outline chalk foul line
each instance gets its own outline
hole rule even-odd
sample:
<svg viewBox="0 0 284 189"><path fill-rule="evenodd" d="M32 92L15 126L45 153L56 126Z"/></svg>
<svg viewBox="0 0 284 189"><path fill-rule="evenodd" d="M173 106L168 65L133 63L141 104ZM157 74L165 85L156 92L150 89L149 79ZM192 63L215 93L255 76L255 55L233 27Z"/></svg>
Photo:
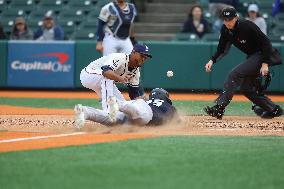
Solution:
<svg viewBox="0 0 284 189"><path fill-rule="evenodd" d="M76 133L61 134L55 135L39 136L32 137L22 138L8 139L4 140L0 140L0 143L4 143L17 142L23 141L34 140L44 139L53 138L63 137L72 136L86 134L86 132L74 132Z"/></svg>

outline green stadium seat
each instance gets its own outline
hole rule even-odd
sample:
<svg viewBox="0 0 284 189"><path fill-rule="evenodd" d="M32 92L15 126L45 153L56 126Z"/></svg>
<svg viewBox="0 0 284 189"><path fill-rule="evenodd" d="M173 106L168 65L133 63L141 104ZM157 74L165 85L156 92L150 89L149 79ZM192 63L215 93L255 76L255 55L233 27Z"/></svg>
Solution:
<svg viewBox="0 0 284 189"><path fill-rule="evenodd" d="M100 9L97 7L90 12L89 13L87 17L88 20L93 21L97 20L98 17L100 13Z"/></svg>
<svg viewBox="0 0 284 189"><path fill-rule="evenodd" d="M38 21L42 21L45 15L48 11L53 11L51 10L37 9L33 11L32 11L29 16L29 20ZM56 21L56 15L53 15L53 17Z"/></svg>
<svg viewBox="0 0 284 189"><path fill-rule="evenodd" d="M284 33L283 35L277 34L279 35L269 34L268 37L271 41L271 42L275 42L282 43L284 42Z"/></svg>
<svg viewBox="0 0 284 189"><path fill-rule="evenodd" d="M41 0L38 4L38 8L40 9L49 10L53 10L55 12L59 12L64 9L62 8L65 6L63 0Z"/></svg>
<svg viewBox="0 0 284 189"><path fill-rule="evenodd" d="M172 40L177 41L198 41L199 39L199 38L196 34L190 33L177 33L174 39Z"/></svg>
<svg viewBox="0 0 284 189"><path fill-rule="evenodd" d="M220 34L218 33L208 33L204 34L204 36L202 38L202 40L207 41L219 41L219 38Z"/></svg>
<svg viewBox="0 0 284 189"><path fill-rule="evenodd" d="M24 10L12 9L7 9L1 13L1 20L3 19L8 20L6 19L10 19L14 20L17 17L21 16L22 17L26 17L26 14Z"/></svg>
<svg viewBox="0 0 284 189"><path fill-rule="evenodd" d="M35 20L29 19L27 22L28 27L33 31L35 32L41 25L42 27L43 22L40 20Z"/></svg>
<svg viewBox="0 0 284 189"><path fill-rule="evenodd" d="M274 19L275 19L275 22L280 24L284 24L284 13L280 13L276 15Z"/></svg>
<svg viewBox="0 0 284 189"><path fill-rule="evenodd" d="M71 37L71 35L75 32L77 27L75 23L76 22L70 21L60 20L60 18L57 22L57 24L61 26L63 28L64 32L67 37L67 38Z"/></svg>
<svg viewBox="0 0 284 189"><path fill-rule="evenodd" d="M89 31L96 31L97 25L97 20L92 21L88 20L83 22L79 25L79 29Z"/></svg>
<svg viewBox="0 0 284 189"><path fill-rule="evenodd" d="M71 9L76 9L88 12L95 8L95 4L97 3L97 0L69 0L69 3L68 1L67 6Z"/></svg>
<svg viewBox="0 0 284 189"><path fill-rule="evenodd" d="M7 5L6 1L2 0L0 0L0 13L7 9L8 5Z"/></svg>
<svg viewBox="0 0 284 189"><path fill-rule="evenodd" d="M100 8L111 2L110 0L99 0L96 5L99 9Z"/></svg>
<svg viewBox="0 0 284 189"><path fill-rule="evenodd" d="M90 39L94 40L96 36L95 35L95 31L91 30L93 31L82 30L80 29L76 31L72 34L71 39L78 40L86 40Z"/></svg>
<svg viewBox="0 0 284 189"><path fill-rule="evenodd" d="M23 0L17 1L16 0L12 1L9 5L9 8L12 9L16 9L20 10L19 9L23 10L27 12L29 12L35 9L35 1L33 0Z"/></svg>
<svg viewBox="0 0 284 189"><path fill-rule="evenodd" d="M85 19L85 15L83 10L75 9L64 9L66 10L62 10L58 16L58 19L61 20L68 21L72 21L76 22L76 24L81 22L81 21Z"/></svg>

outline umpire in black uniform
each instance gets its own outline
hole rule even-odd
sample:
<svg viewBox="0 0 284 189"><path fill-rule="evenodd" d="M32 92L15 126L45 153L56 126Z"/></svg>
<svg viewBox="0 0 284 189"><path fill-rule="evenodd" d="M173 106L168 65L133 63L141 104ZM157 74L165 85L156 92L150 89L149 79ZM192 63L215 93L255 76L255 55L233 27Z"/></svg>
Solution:
<svg viewBox="0 0 284 189"><path fill-rule="evenodd" d="M222 10L222 16L224 20L224 23L221 30L221 34L216 52L205 66L206 72L211 72L212 65L227 53L231 45L232 44L247 55L247 59L238 65L229 73L225 82L223 91L215 101L216 105L212 107L207 107L203 110L209 115L221 119L225 111L225 107L229 104L236 90L240 87L240 89L247 98L259 107L260 113L257 114L263 118L271 118L280 116L284 113L281 107L275 104L266 96L260 92L256 86L256 78L260 76L266 76L269 72L269 67L273 64L270 57L273 49L270 41L254 23L250 21L238 18L235 8L231 7L227 7Z"/></svg>

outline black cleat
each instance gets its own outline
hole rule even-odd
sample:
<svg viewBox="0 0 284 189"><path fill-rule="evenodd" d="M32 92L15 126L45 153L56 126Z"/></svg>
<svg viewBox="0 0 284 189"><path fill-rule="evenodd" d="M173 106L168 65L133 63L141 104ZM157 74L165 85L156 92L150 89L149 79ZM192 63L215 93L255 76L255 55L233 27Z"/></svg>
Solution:
<svg viewBox="0 0 284 189"><path fill-rule="evenodd" d="M264 111L261 116L261 118L266 119L271 119L275 117L279 117L283 115L284 114L283 109L279 106L277 105L274 111L270 112L271 111Z"/></svg>
<svg viewBox="0 0 284 189"><path fill-rule="evenodd" d="M212 107L210 107L208 106L204 108L204 110L209 116L216 117L216 118L221 120L224 114L225 110L226 109L219 107L221 106L216 105Z"/></svg>
<svg viewBox="0 0 284 189"><path fill-rule="evenodd" d="M256 105L254 105L253 104L252 109L256 115L261 117L261 115L267 110L265 110L262 108Z"/></svg>

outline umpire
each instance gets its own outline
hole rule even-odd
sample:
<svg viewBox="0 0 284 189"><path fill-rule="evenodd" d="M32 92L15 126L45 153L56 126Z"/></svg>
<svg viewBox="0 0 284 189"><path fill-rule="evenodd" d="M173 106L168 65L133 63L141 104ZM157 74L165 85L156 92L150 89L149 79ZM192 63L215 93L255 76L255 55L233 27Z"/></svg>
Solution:
<svg viewBox="0 0 284 189"><path fill-rule="evenodd" d="M216 61L224 56L228 51L231 45L232 44L247 55L247 59L238 65L229 73L225 82L223 91L215 101L216 105L212 107L207 106L204 110L208 115L221 119L225 111L225 107L229 104L236 90L240 87L240 89L246 97L256 105L260 109L256 112L260 117L269 119L283 115L283 111L280 106L275 104L266 96L260 91L256 84L257 77L261 76L265 76L269 74L269 66L276 64L271 60L275 50L273 49L270 41L254 23L250 21L238 18L235 8L231 7L227 7L222 10L222 15L224 23L221 29L221 33L218 46L216 52L205 66L206 72L211 72L211 68Z"/></svg>

